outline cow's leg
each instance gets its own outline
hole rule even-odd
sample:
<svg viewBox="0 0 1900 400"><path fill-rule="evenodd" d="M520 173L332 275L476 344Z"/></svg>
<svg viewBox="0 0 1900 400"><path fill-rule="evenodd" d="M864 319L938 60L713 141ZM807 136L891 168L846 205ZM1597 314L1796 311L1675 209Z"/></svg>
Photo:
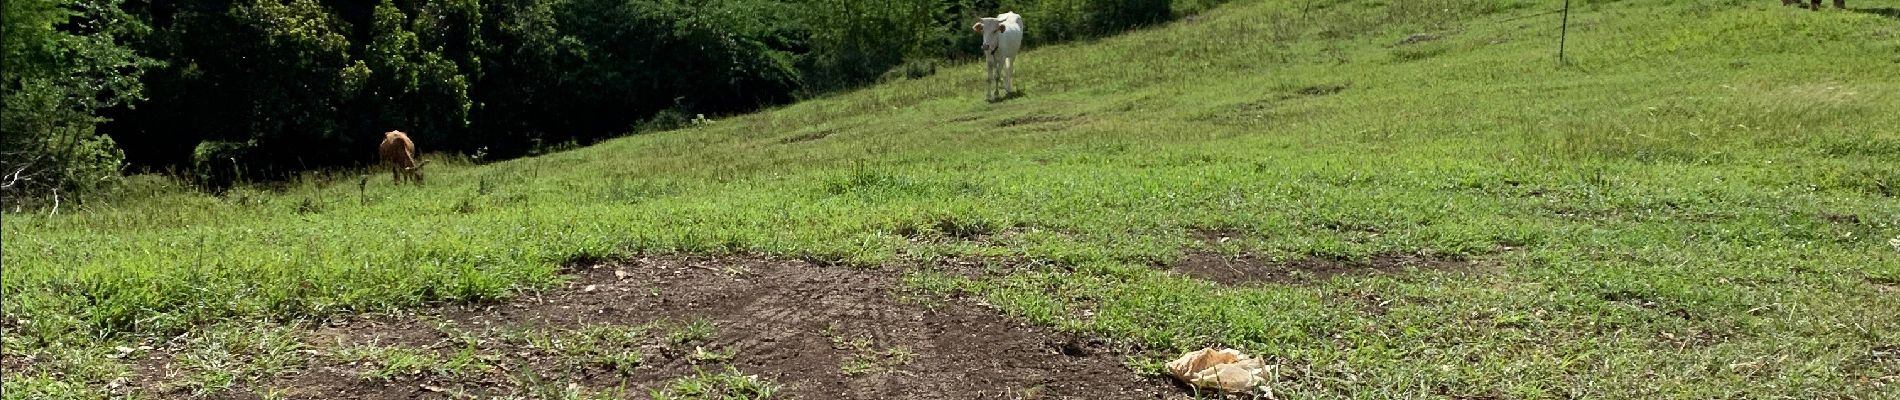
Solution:
<svg viewBox="0 0 1900 400"><path fill-rule="evenodd" d="M1836 9L1846 9L1845 2L1845 0L1834 0L1833 3Z"/></svg>
<svg viewBox="0 0 1900 400"><path fill-rule="evenodd" d="M992 97L999 99L1005 95L1002 89L1003 68L1000 60L990 66L991 71L990 80Z"/></svg>
<svg viewBox="0 0 1900 400"><path fill-rule="evenodd" d="M995 62L992 60L987 60L985 68L986 72L986 76L985 80L986 86L986 99L992 101L996 100L996 89L997 67Z"/></svg>
<svg viewBox="0 0 1900 400"><path fill-rule="evenodd" d="M392 180L393 184L400 185L402 177L400 167L395 165L391 165L392 176Z"/></svg>
<svg viewBox="0 0 1900 400"><path fill-rule="evenodd" d="M1782 0L1783 5L1786 6L1790 6L1794 5L1798 3L1798 0Z"/></svg>
<svg viewBox="0 0 1900 400"><path fill-rule="evenodd" d="M1003 60L1004 71L1005 97L1015 93L1013 86L1013 57Z"/></svg>

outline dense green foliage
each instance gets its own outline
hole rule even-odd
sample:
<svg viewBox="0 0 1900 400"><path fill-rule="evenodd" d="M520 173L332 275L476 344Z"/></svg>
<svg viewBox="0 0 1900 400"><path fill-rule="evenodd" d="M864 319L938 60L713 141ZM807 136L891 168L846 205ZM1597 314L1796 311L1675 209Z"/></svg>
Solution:
<svg viewBox="0 0 1900 400"><path fill-rule="evenodd" d="M69 194L90 192L113 183L119 177L123 156L110 137L96 133L102 109L126 105L141 98L140 74L154 62L134 53L122 40L142 32L144 26L121 11L114 0L38 0L5 2L0 11L0 55L0 101L4 111L0 113L0 147L0 199L19 193L65 191Z"/></svg>
<svg viewBox="0 0 1900 400"><path fill-rule="evenodd" d="M929 75L937 61L967 57L979 39L966 28L976 17L1010 9L1048 15L1048 25L1033 28L1032 43L1102 36L1168 19L1175 11L1170 0L1077 1L1073 0L978 1L974 0L383 0L379 2L307 0L160 0L122 4L103 0L8 2L8 131L35 132L10 138L7 165L31 165L53 182L84 190L117 176L122 159L143 170L174 170L220 191L241 180L269 181L307 170L372 162L374 145L388 129L408 131L425 152L457 152L493 160L640 131L675 128L695 114L730 114L856 87L876 80L896 67L908 78ZM1194 12L1214 3L1206 0L1182 3L1180 12ZM92 127L103 122L103 136Z"/></svg>

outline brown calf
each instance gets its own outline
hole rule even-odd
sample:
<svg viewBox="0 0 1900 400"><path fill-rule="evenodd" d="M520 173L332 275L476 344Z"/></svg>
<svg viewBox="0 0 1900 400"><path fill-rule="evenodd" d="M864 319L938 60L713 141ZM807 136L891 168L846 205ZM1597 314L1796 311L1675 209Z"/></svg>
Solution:
<svg viewBox="0 0 1900 400"><path fill-rule="evenodd" d="M391 131L386 133L379 149L383 161L391 167L393 176L394 182L400 184L406 175L413 183L422 184L423 178L420 169L422 165L417 162L414 143L403 131Z"/></svg>
<svg viewBox="0 0 1900 400"><path fill-rule="evenodd" d="M1814 10L1820 10L1821 8L1822 0L1810 0L1811 4L1804 6ZM1800 0L1782 0L1783 5L1786 6L1793 5L1800 6ZM1845 9L1845 0L1834 0L1833 5L1839 9Z"/></svg>

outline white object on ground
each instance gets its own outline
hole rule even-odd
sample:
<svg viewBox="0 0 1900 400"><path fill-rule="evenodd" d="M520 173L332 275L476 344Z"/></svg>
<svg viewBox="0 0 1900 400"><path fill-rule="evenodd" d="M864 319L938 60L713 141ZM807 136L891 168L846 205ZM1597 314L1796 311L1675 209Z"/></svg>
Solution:
<svg viewBox="0 0 1900 400"><path fill-rule="evenodd" d="M1268 398L1273 398L1267 374L1274 370L1274 366L1265 365L1262 360L1250 357L1234 349L1225 349L1217 351L1211 348L1204 349L1188 353L1176 360L1166 364L1168 372L1177 379L1199 388L1216 389L1230 393L1259 395Z"/></svg>

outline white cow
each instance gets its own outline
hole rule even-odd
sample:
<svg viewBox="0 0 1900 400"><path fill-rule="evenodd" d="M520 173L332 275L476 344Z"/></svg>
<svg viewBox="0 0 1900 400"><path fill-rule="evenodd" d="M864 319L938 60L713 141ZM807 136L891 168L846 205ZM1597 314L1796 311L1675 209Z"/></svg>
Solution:
<svg viewBox="0 0 1900 400"><path fill-rule="evenodd" d="M983 35L982 48L986 62L988 90L985 96L990 101L996 101L998 84L1001 79L1004 98L1013 92L1013 59L1020 49L1024 30L1020 15L1012 12L1006 12L993 18L989 17L982 18L973 26L973 30Z"/></svg>

